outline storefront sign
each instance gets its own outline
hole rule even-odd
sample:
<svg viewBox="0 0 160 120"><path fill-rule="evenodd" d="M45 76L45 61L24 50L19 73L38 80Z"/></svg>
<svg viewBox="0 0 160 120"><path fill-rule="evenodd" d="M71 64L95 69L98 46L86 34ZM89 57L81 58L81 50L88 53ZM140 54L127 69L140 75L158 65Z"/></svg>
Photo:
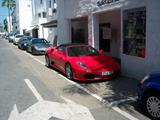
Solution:
<svg viewBox="0 0 160 120"><path fill-rule="evenodd" d="M100 7L107 4L113 3L118 1L120 0L100 0L97 2L97 6Z"/></svg>

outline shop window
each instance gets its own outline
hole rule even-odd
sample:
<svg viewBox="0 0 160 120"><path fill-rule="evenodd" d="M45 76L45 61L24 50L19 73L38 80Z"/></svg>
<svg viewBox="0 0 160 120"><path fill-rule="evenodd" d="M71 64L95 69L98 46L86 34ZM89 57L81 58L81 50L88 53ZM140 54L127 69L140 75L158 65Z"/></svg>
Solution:
<svg viewBox="0 0 160 120"><path fill-rule="evenodd" d="M146 8L144 7L140 8L133 9L127 10L125 10L123 14L123 41L123 53L128 55L140 57L145 57L145 53L146 33Z"/></svg>
<svg viewBox="0 0 160 120"><path fill-rule="evenodd" d="M52 10L53 13L56 13L57 11L54 7Z"/></svg>
<svg viewBox="0 0 160 120"><path fill-rule="evenodd" d="M46 18L47 15L46 12L42 12L43 18Z"/></svg>
<svg viewBox="0 0 160 120"><path fill-rule="evenodd" d="M38 13L38 17L41 18L41 13Z"/></svg>

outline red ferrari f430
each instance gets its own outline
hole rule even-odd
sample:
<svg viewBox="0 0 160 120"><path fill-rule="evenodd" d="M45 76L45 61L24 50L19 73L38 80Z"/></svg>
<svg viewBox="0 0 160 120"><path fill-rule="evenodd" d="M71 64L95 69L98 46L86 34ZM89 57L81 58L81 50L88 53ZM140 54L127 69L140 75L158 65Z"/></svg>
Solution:
<svg viewBox="0 0 160 120"><path fill-rule="evenodd" d="M98 51L92 47L88 45L78 44L63 44L58 46L49 48L46 49L45 59L46 61L46 66L55 68L64 73L68 79L73 79L81 81L98 80L104 80L109 79L115 76L119 73L120 69L120 66L112 57L102 53L102 51Z"/></svg>

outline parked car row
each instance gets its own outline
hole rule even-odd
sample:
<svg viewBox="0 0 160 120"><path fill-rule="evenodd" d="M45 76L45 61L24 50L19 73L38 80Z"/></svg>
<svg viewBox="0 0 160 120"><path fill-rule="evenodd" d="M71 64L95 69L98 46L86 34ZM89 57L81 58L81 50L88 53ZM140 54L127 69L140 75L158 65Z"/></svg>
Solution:
<svg viewBox="0 0 160 120"><path fill-rule="evenodd" d="M15 45L17 45L19 49L25 50L30 53L34 55L44 55L45 53L45 49L49 47L51 47L50 43L46 40L42 38L31 38L33 37L17 34L10 34L9 38L8 36L8 41L11 42Z"/></svg>
<svg viewBox="0 0 160 120"><path fill-rule="evenodd" d="M38 54L42 54L46 56L45 57L46 66L54 68L60 71L64 74L65 74L67 78L72 80L73 79L80 81L94 81L105 80L110 79L117 76L119 74L120 70L120 64L115 61L112 57L107 55L103 53L103 49L98 51L94 48L88 45L80 44L62 44L58 46L54 46L54 47L49 44L49 42L42 38L33 38L29 36L18 35L14 38L18 38L15 41L18 46L19 49L25 50L30 53L34 55ZM151 73L145 77L141 80L138 86L138 93L139 99L143 106L145 110L152 119L156 119L156 120L160 119L160 73ZM8 39L9 43L11 40L12 36L11 34L9 39L8 37Z"/></svg>

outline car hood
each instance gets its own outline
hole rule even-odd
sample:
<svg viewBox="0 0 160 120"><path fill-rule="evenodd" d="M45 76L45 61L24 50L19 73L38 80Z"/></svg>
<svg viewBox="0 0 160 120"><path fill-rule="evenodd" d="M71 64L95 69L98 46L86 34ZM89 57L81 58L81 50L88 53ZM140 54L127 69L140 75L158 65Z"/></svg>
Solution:
<svg viewBox="0 0 160 120"><path fill-rule="evenodd" d="M103 55L91 56L84 56L78 57L76 58L76 62L81 62L86 65L89 69L95 70L104 69L112 69L118 66L118 63L114 62L112 58L112 57L102 54Z"/></svg>
<svg viewBox="0 0 160 120"><path fill-rule="evenodd" d="M150 78L159 77L160 79L160 72L151 72L149 75Z"/></svg>

